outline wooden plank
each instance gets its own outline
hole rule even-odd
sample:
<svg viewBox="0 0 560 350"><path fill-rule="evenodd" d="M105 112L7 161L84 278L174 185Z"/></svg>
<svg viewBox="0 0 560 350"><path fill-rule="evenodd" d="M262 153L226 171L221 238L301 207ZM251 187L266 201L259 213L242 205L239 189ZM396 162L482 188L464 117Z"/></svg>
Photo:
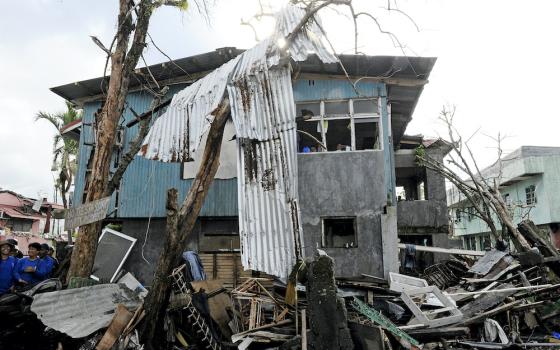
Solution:
<svg viewBox="0 0 560 350"><path fill-rule="evenodd" d="M465 318L469 318L479 313L487 310L501 303L509 296L515 293L515 291L507 291L507 292L488 294L481 295L481 297L467 304L460 308L460 310L463 314ZM497 290L508 289L514 286L511 284L505 284L496 289Z"/></svg>
<svg viewBox="0 0 560 350"><path fill-rule="evenodd" d="M301 330L302 346L302 350L307 350L307 341L306 322L306 310L304 309L301 310L302 326Z"/></svg>
<svg viewBox="0 0 560 350"><path fill-rule="evenodd" d="M111 197L106 197L101 199L89 202L76 207L71 208L66 210L64 229L66 230L70 230L80 226L95 222L104 219L106 216Z"/></svg>
<svg viewBox="0 0 560 350"><path fill-rule="evenodd" d="M416 251L427 252L439 253L450 254L461 255L480 256L484 256L486 252L482 251L465 250L457 249L450 249L435 247L424 246L414 245L416 250ZM406 244L398 244L399 249L406 249Z"/></svg>
<svg viewBox="0 0 560 350"><path fill-rule="evenodd" d="M523 302L523 300L516 300L516 301L506 304L503 305L499 307L488 311L471 318L466 320L461 324L466 325L467 325L475 323L484 322L485 319L489 317L497 314L511 309L517 306Z"/></svg>
<svg viewBox="0 0 560 350"><path fill-rule="evenodd" d="M125 306L121 304L117 304L117 309L111 322L107 330L100 341L96 347L96 350L107 350L111 349L115 342L133 317L133 313L127 310Z"/></svg>

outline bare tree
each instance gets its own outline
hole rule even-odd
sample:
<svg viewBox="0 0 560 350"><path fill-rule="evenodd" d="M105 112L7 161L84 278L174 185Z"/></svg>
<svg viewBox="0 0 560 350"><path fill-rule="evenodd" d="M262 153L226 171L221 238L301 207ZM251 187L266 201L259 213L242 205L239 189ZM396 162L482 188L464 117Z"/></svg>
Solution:
<svg viewBox="0 0 560 350"><path fill-rule="evenodd" d="M126 0L119 0L118 26L116 34L109 48L105 47L97 38L93 37L94 42L107 54L107 61L111 63L111 70L107 93L103 106L96 116L96 142L91 161L91 173L85 184L84 191L87 191L85 203L103 198L111 194L123 173L133 157L125 157L125 162L111 182L109 170L119 120L124 110L126 97L128 93L130 80L146 45L146 38L151 16L157 8L164 5L173 6L185 9L188 3L186 0L177 1L165 0L141 0L137 3ZM73 253L68 276L88 277L93 265L97 245L98 236L101 226L101 221L81 226ZM144 133L149 121L143 121L140 134Z"/></svg>
<svg viewBox="0 0 560 350"><path fill-rule="evenodd" d="M498 243L496 247L505 249L504 232L509 234L517 248L523 251L528 251L532 248L514 223L512 207L504 199L499 190L503 175L502 152L501 144L504 138L499 135L493 140L497 142L498 158L494 168L496 171L492 174L483 174L469 145L472 136L465 141L454 126L455 107L449 109L444 107L440 115L440 120L447 126L447 136L451 150L447 158L442 162L430 157L422 148L418 149L416 155L418 163L432 170L441 175L454 185L465 197L467 201L474 210L471 214L483 220ZM500 229L496 228L495 217L500 225Z"/></svg>

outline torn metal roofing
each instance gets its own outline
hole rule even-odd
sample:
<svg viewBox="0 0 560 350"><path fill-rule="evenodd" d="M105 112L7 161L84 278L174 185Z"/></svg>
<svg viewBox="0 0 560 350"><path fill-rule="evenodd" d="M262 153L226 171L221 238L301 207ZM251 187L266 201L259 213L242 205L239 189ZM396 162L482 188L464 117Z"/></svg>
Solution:
<svg viewBox="0 0 560 350"><path fill-rule="evenodd" d="M42 323L49 327L66 334L73 338L80 338L85 337L100 329L108 326L114 314L117 304L121 304L130 309L135 308L141 303L136 294L129 289L123 284L103 284L94 286L44 293L35 295L30 310L35 313Z"/></svg>
<svg viewBox="0 0 560 350"><path fill-rule="evenodd" d="M337 63L337 58L324 47L317 19L296 34L286 47L282 44L305 15L305 10L295 6L286 6L277 16L275 34L180 92L174 97L169 110L157 120L144 140L140 155L153 160L184 162L198 149L202 135L208 130L213 118L212 114L227 93L230 101L232 118L236 129L238 153L238 182L239 220L243 268L257 270L285 278L297 259L302 256L302 234L297 196L297 168L296 113L288 57L296 61L305 60L309 54L314 53L325 63Z"/></svg>

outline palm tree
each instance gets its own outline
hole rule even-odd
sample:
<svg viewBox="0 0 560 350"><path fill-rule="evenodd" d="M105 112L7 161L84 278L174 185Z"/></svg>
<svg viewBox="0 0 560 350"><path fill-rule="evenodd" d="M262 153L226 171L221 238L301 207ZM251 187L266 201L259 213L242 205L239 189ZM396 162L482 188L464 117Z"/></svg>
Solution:
<svg viewBox="0 0 560 350"><path fill-rule="evenodd" d="M49 122L56 128L57 132L54 136L53 141L53 171L58 171L58 175L56 180L55 187L61 194L64 208L68 208L68 203L67 194L70 189L76 170L76 159L78 148L78 142L62 135L60 130L63 126L68 124L81 118L81 111L75 109L71 102L66 101L67 111L53 114L40 111L35 115L35 120L45 120Z"/></svg>

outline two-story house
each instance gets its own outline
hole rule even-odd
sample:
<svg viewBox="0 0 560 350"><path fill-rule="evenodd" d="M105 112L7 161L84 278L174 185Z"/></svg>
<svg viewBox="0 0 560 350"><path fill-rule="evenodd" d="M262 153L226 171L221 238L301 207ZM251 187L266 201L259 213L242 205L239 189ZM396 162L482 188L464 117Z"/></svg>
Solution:
<svg viewBox="0 0 560 350"><path fill-rule="evenodd" d="M408 207L398 212L398 220L404 220L413 214L417 217L406 224L409 233L433 234L425 228L431 225L444 226L439 217L441 210L445 215L445 192L442 181L430 181L431 174L423 171L427 196L422 197L425 203L398 202L396 188L405 184L412 176L409 172L415 165L409 162L402 163L403 173L397 165L402 158L398 150L403 143L405 131L436 58L351 55L340 56L348 77L338 64L323 64L313 54L305 61L299 63L292 82L297 118L297 179L304 255L312 255L318 247L335 259L337 276L357 276L363 273L380 276L397 269L397 206ZM167 188L178 188L181 201L188 191L198 168L197 155L187 163L164 163L137 156L129 166L112 200L106 221L122 224L122 233L135 237L138 241L124 266L126 270L133 271L142 282L149 283L163 243L165 224L165 199ZM187 248L199 251L210 277L226 279L237 278L241 264L238 257L240 251L236 137L233 122L226 125L218 172L208 194ZM90 170L88 166L96 142L93 132L94 114L102 104L104 88L109 80L105 77L72 83L52 88L53 92L84 109L79 135L80 148L73 204L79 206L85 196L84 184ZM169 97L243 52L234 48L222 48L215 51L150 66L151 74L163 85L170 86ZM114 167L139 130L134 116L146 112L153 98L144 87L147 69L142 67L131 81L132 87L128 96L114 153ZM256 223L264 230L275 221L274 211L253 203L263 222ZM275 242L261 242L262 259L277 259L266 252ZM443 194L443 202L435 204L431 199ZM434 207L438 208L436 221L430 216ZM422 231L412 231L414 227L423 227Z"/></svg>
<svg viewBox="0 0 560 350"><path fill-rule="evenodd" d="M490 180L495 179L501 174L499 185L500 192L512 212L515 225L525 219L531 219L540 229L547 231L549 223L560 222L560 205L555 199L560 183L560 147L524 146L503 157L501 161L481 171L482 176ZM482 250L486 247L493 246L494 240L490 233L487 225L475 215L475 211L465 199L464 195L455 188L451 188L448 192L448 203L453 224L453 234L461 239L465 249Z"/></svg>

